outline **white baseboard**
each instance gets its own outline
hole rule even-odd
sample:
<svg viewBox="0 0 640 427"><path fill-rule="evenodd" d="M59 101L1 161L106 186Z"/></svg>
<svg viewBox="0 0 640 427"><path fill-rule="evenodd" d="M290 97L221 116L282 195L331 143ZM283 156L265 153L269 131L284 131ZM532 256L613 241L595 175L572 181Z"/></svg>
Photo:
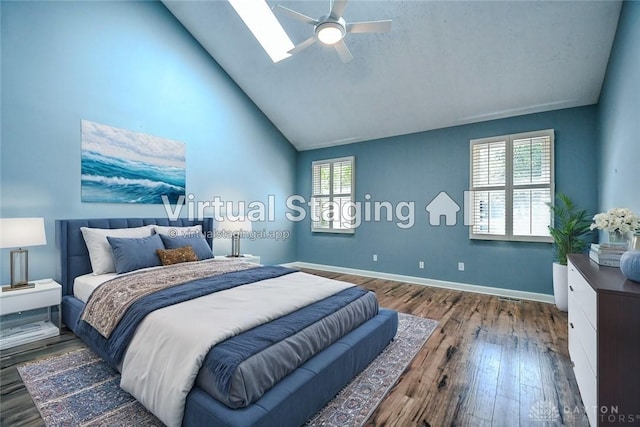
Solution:
<svg viewBox="0 0 640 427"><path fill-rule="evenodd" d="M302 262L297 261L281 265L293 268L305 268L367 277L390 280L415 284L477 293L509 298L535 301L554 304L554 296L552 295L531 292L508 289L469 284L418 277L373 271L334 266Z"/></svg>

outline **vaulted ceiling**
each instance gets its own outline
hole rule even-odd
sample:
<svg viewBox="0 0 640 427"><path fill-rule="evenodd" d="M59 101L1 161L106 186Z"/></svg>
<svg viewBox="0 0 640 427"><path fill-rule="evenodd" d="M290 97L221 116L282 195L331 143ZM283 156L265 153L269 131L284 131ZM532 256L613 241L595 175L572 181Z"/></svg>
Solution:
<svg viewBox="0 0 640 427"><path fill-rule="evenodd" d="M523 114L594 104L598 100L616 30L621 3L617 1L493 1L350 0L343 15L346 22L393 19L391 32L378 34L348 34L345 40L355 59L343 64L333 48L316 44L278 63L274 64L227 1L182 1L164 0L165 5L297 149L303 150L386 137ZM268 1L270 6L280 4L315 18L328 14L330 1ZM275 15L295 44L313 35L313 27L280 14Z"/></svg>

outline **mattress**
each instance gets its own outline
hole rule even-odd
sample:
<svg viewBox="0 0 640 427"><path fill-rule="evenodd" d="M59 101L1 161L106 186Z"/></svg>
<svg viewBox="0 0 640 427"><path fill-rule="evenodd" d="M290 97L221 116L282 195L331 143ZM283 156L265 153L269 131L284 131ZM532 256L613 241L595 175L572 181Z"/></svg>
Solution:
<svg viewBox="0 0 640 427"><path fill-rule="evenodd" d="M147 268L128 273L121 274L113 273L107 273L98 275L91 273L79 276L74 279L73 286L73 295L84 303L86 303L94 290L107 281L124 275L147 270L159 270L163 267L150 267Z"/></svg>
<svg viewBox="0 0 640 427"><path fill-rule="evenodd" d="M103 283L118 276L116 273L110 273L98 275L91 273L75 277L73 287L74 296L84 303L86 303L95 289Z"/></svg>

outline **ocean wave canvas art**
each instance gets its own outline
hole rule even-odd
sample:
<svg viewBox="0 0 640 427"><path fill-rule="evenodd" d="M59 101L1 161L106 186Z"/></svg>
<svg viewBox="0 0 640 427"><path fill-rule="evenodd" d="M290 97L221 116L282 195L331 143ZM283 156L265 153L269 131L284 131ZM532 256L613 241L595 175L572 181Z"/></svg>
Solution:
<svg viewBox="0 0 640 427"><path fill-rule="evenodd" d="M81 184L82 202L162 204L164 194L172 204L176 204L180 196L185 196L186 182L186 149L184 143L83 120L82 125Z"/></svg>

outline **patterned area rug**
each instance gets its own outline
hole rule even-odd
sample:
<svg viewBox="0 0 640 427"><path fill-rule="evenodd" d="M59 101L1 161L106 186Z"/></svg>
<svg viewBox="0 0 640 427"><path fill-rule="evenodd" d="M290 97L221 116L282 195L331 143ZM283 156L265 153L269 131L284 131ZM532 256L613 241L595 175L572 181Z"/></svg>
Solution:
<svg viewBox="0 0 640 427"><path fill-rule="evenodd" d="M150 413L130 395L119 388L120 375L89 350L85 348L70 353L23 365L18 370L34 402L47 426L111 426L116 425L161 426L161 422ZM398 332L394 341L360 374L349 383L344 389L305 425L311 426L362 426L393 386L437 326L437 321L399 313Z"/></svg>

